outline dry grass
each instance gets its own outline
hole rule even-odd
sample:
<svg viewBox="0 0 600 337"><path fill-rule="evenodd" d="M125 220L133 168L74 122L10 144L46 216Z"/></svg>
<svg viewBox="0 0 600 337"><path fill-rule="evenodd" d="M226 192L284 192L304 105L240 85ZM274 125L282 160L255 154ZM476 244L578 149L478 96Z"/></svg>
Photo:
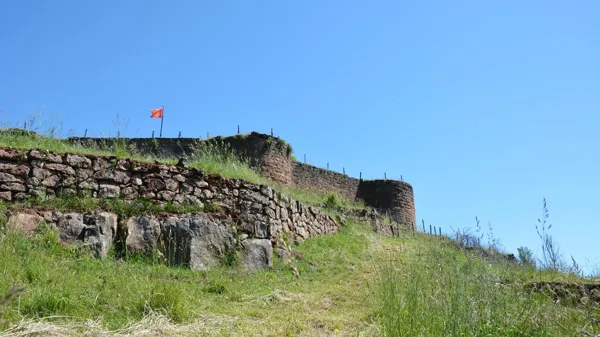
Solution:
<svg viewBox="0 0 600 337"><path fill-rule="evenodd" d="M124 336L135 337L158 336L223 336L225 331L235 330L238 319L232 317L209 315L197 318L192 324L175 324L166 316L159 313L150 313L141 320L125 328L111 331L105 329L100 320L80 319L73 317L62 317L62 319L68 318L70 321L52 322L61 317L51 317L35 320L23 320L4 332L1 336L10 337L20 337L41 336L56 337L79 336L95 336L119 337Z"/></svg>

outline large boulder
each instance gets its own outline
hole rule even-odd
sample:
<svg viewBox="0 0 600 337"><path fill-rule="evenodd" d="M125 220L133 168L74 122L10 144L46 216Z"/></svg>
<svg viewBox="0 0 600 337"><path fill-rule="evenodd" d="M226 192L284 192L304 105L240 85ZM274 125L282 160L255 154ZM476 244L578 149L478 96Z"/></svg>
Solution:
<svg viewBox="0 0 600 337"><path fill-rule="evenodd" d="M161 234L160 223L155 217L143 216L136 216L128 219L126 223L127 230L126 247L128 253L137 254L151 254L157 249Z"/></svg>
<svg viewBox="0 0 600 337"><path fill-rule="evenodd" d="M272 267L272 262L273 250L271 241L267 239L247 239L242 242L243 252L243 265L244 269L251 270L258 270Z"/></svg>
<svg viewBox="0 0 600 337"><path fill-rule="evenodd" d="M179 265L183 264L188 266L192 269L201 270L205 270L213 266L220 264L223 259L234 250L236 241L233 223L226 219L219 219L207 214L195 214L188 217L168 217L162 224L162 238L165 251L165 255L169 264Z"/></svg>
<svg viewBox="0 0 600 337"><path fill-rule="evenodd" d="M14 231L29 235L33 234L40 224L44 223L44 218L37 214L21 213L17 213L9 216L7 223L7 228Z"/></svg>
<svg viewBox="0 0 600 337"><path fill-rule="evenodd" d="M106 212L99 213L67 213L63 214L55 213L56 220L54 223L59 232L60 241L66 244L73 245L81 245L90 249L98 257L106 257L113 243L116 234L117 226L117 215Z"/></svg>

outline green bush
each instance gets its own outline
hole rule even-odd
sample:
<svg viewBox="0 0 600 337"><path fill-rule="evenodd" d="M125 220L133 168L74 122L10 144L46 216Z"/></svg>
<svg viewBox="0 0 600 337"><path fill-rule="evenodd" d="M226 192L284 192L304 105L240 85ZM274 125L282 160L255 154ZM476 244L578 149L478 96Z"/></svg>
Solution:
<svg viewBox="0 0 600 337"><path fill-rule="evenodd" d="M517 248L519 260L522 266L534 268L536 267L536 259L534 256L533 252L527 247L521 247Z"/></svg>
<svg viewBox="0 0 600 337"><path fill-rule="evenodd" d="M325 207L332 209L338 208L342 206L341 200L340 199L337 194L333 193L332 193L325 197L324 202Z"/></svg>

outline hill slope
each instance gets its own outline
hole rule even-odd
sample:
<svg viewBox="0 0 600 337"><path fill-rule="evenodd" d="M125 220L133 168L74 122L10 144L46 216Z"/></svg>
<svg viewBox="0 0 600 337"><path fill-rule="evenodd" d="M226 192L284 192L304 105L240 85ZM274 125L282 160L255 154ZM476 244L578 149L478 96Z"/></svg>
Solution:
<svg viewBox="0 0 600 337"><path fill-rule="evenodd" d="M392 238L373 234L368 225L351 222L336 235L314 238L289 250L283 260L278 258L272 270L252 273L233 268L219 268L204 272L166 267L157 260L132 259L124 261L113 258L98 260L90 257L84 252L62 247L56 243L53 232L41 230L33 239L12 233L4 234L0 240L0 291L6 293L12 284L23 284L26 288L19 298L3 308L0 319L15 324L2 334L10 336L24 336L34 332L47 336L88 335L167 335L195 335L332 336L337 335L390 336L580 336L583 329L591 334L597 333L596 321L600 316L595 303L555 303L550 296L529 291L523 284L532 280L569 280L568 276L535 272L504 261L491 262L473 253L462 250L450 239L419 234Z"/></svg>

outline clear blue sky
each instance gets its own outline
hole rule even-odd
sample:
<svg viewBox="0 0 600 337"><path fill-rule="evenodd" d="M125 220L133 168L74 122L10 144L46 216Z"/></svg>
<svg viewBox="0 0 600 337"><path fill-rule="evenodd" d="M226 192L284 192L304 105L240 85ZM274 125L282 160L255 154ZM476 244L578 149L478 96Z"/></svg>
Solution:
<svg viewBox="0 0 600 337"><path fill-rule="evenodd" d="M548 201L554 233L564 251L584 263L598 260L600 188L600 1L412 1L115 1L53 1L5 0L0 3L0 115L2 124L18 124L39 113L46 117L42 130L62 122L63 136L71 130L78 135L116 135L116 113L129 124L122 136L150 136L153 129L158 130L161 121L149 118L150 109L165 105L164 136L195 136L235 134L238 123L245 133L254 130L267 133L272 126L276 134L291 142L299 159L305 153L310 164L345 171L356 177L361 170L365 178L402 177L414 186L417 217L446 230L474 226L474 216L479 216L485 226L490 220L495 232L509 252L524 244L539 252L535 226L545 195Z"/></svg>

